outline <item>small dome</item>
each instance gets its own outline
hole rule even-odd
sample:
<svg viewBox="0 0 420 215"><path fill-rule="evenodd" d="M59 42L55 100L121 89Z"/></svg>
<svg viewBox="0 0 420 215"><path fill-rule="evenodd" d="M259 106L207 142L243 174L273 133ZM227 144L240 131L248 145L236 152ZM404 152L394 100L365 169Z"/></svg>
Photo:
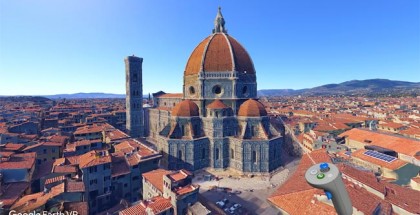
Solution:
<svg viewBox="0 0 420 215"><path fill-rule="evenodd" d="M172 110L172 116L188 117L195 116L199 116L199 108L195 103L190 100L184 100L176 105Z"/></svg>
<svg viewBox="0 0 420 215"><path fill-rule="evenodd" d="M218 99L215 100L207 106L207 108L212 109L221 109L230 108L223 103L223 102Z"/></svg>
<svg viewBox="0 0 420 215"><path fill-rule="evenodd" d="M238 116L251 117L256 117L267 116L267 113L263 104L253 99L249 99L242 104L239 109Z"/></svg>

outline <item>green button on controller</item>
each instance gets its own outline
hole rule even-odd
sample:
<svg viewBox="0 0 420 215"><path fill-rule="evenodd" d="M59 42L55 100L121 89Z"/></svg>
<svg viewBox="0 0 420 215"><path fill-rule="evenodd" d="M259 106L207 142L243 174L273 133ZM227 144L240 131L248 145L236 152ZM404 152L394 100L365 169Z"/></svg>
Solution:
<svg viewBox="0 0 420 215"><path fill-rule="evenodd" d="M319 179L323 179L325 176L325 174L321 173L317 175L318 180Z"/></svg>

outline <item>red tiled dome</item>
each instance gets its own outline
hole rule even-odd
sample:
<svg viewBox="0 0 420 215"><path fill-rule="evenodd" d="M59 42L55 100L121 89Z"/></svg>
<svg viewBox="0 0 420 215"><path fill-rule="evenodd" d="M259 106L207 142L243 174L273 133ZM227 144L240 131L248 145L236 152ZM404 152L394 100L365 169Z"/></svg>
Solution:
<svg viewBox="0 0 420 215"><path fill-rule="evenodd" d="M195 103L190 100L184 100L176 105L172 110L172 116L190 117L193 116L199 116L199 108Z"/></svg>
<svg viewBox="0 0 420 215"><path fill-rule="evenodd" d="M220 32L211 35L198 44L190 56L187 63L184 74L185 76L190 75L198 74L201 70L205 72L216 72L233 71L235 70L241 73L255 74L254 66L249 55L243 46L232 37L225 33Z"/></svg>
<svg viewBox="0 0 420 215"><path fill-rule="evenodd" d="M253 99L250 99L246 101L240 106L238 113L238 116L252 117L256 117L267 116L267 113L263 104Z"/></svg>
<svg viewBox="0 0 420 215"><path fill-rule="evenodd" d="M223 103L223 102L218 99L215 100L207 106L207 108L212 109L221 109L230 108Z"/></svg>

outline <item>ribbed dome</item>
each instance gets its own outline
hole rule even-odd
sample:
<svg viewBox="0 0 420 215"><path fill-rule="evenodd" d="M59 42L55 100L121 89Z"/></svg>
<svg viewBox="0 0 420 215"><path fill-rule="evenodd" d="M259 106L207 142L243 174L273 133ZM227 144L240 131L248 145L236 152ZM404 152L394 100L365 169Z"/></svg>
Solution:
<svg viewBox="0 0 420 215"><path fill-rule="evenodd" d="M246 101L240 106L238 113L238 116L251 117L256 117L267 116L267 113L263 104L253 99L250 99Z"/></svg>
<svg viewBox="0 0 420 215"><path fill-rule="evenodd" d="M199 116L199 108L195 103L190 100L184 100L176 105L172 110L172 116L189 117L195 116Z"/></svg>
<svg viewBox="0 0 420 215"><path fill-rule="evenodd" d="M211 35L198 44L190 56L186 66L184 76L197 74L201 71L208 72L220 72L233 71L235 70L241 73L255 74L254 66L249 55L243 46L232 37L222 31Z"/></svg>
<svg viewBox="0 0 420 215"><path fill-rule="evenodd" d="M230 108L223 103L223 102L218 99L215 100L207 106L207 108L212 109L221 109Z"/></svg>

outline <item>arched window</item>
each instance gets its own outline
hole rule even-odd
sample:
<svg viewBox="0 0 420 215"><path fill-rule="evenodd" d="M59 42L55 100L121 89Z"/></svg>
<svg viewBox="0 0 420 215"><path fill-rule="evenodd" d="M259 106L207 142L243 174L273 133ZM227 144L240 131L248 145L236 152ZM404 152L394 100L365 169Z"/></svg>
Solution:
<svg viewBox="0 0 420 215"><path fill-rule="evenodd" d="M216 160L219 160L219 150L217 147L215 151L216 155Z"/></svg>
<svg viewBox="0 0 420 215"><path fill-rule="evenodd" d="M181 133L182 136L185 136L186 131L185 130L185 125L180 125Z"/></svg>
<svg viewBox="0 0 420 215"><path fill-rule="evenodd" d="M182 159L182 151L180 150L178 150L178 158L181 159Z"/></svg>
<svg viewBox="0 0 420 215"><path fill-rule="evenodd" d="M190 86L189 88L189 92L191 95L195 94L195 90L193 86Z"/></svg>
<svg viewBox="0 0 420 215"><path fill-rule="evenodd" d="M198 124L194 124L194 129L193 133L194 131L194 136L200 136L201 134L201 132Z"/></svg>
<svg viewBox="0 0 420 215"><path fill-rule="evenodd" d="M247 86L244 86L242 89L242 94L246 96L247 96L248 90Z"/></svg>
<svg viewBox="0 0 420 215"><path fill-rule="evenodd" d="M204 159L205 159L205 148L202 148L202 152L201 156L202 154L201 158Z"/></svg>
<svg viewBox="0 0 420 215"><path fill-rule="evenodd" d="M255 136L254 130L255 132L255 126L251 125L250 128L250 134L252 137Z"/></svg>
<svg viewBox="0 0 420 215"><path fill-rule="evenodd" d="M230 150L231 155L231 159L234 159L234 151L231 147L231 152Z"/></svg>
<svg viewBox="0 0 420 215"><path fill-rule="evenodd" d="M257 155L255 150L253 150L252 153L252 162L255 163L256 163L257 159Z"/></svg>

